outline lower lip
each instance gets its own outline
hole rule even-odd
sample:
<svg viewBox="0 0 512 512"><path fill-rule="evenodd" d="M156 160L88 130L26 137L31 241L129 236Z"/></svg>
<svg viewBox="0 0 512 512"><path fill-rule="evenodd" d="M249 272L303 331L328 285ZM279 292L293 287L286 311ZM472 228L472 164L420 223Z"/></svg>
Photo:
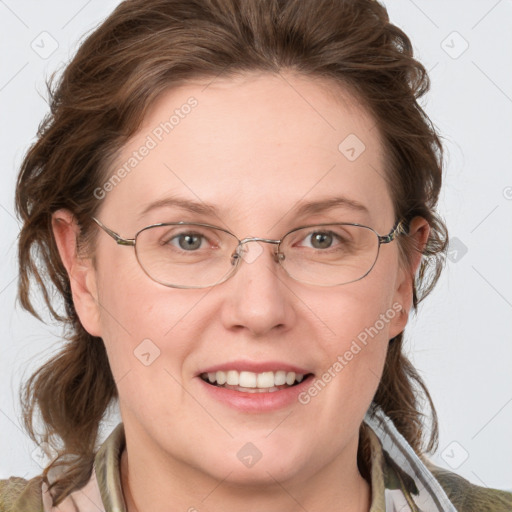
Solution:
<svg viewBox="0 0 512 512"><path fill-rule="evenodd" d="M247 393L212 385L204 381L201 377L197 377L205 389L214 399L242 412L250 412L259 413L277 410L289 406L294 403L298 403L298 395L310 385L313 376L311 374L299 384L273 392L269 392Z"/></svg>

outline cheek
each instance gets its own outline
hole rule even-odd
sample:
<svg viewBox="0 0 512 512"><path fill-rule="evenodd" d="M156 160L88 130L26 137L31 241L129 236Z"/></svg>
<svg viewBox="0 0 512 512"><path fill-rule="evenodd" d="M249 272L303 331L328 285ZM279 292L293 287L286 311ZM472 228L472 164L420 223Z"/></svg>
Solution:
<svg viewBox="0 0 512 512"><path fill-rule="evenodd" d="M121 408L126 418L135 417L142 423L148 418L172 418L178 410L184 410L188 414L201 412L187 410L187 397L182 385L190 371L190 356L197 348L194 344L203 328L197 320L193 322L189 321L196 304L201 298L192 293L185 297L182 291L161 287L147 278L147 282L134 279L116 290L104 288L103 299L105 304L102 320L104 331L103 337L112 373L118 389Z"/></svg>
<svg viewBox="0 0 512 512"><path fill-rule="evenodd" d="M400 305L394 302L394 274L383 267L377 267L363 280L348 285L343 289L330 291L318 300L315 310L323 312L321 319L330 335L323 338L322 349L323 372L319 375L315 386L309 389L303 398L305 402L317 395L323 394L325 402L332 402L332 407L325 406L325 410L337 411L341 414L339 405L343 403L344 415L348 406L357 417L365 411L379 383L387 351L392 326L398 317ZM323 389L330 390L324 393Z"/></svg>
<svg viewBox="0 0 512 512"><path fill-rule="evenodd" d="M351 350L354 354L373 353L378 347L381 340L387 341L390 328L396 320L400 305L392 303L394 298L392 280L389 276L383 276L375 272L359 282L349 284L345 289L334 290L323 297L317 306L317 310L322 312L322 319L330 334L328 338L326 348L329 353ZM358 351L357 344L366 349ZM347 353L348 358L352 357Z"/></svg>
<svg viewBox="0 0 512 512"><path fill-rule="evenodd" d="M175 374L181 371L181 365L192 348L189 340L194 339L193 332L200 327L192 312L204 293L165 287L151 280L140 268L137 263L126 259L113 262L103 260L103 266L98 268L98 294L102 335L107 351L114 378L119 378L131 371L132 378L148 379L149 386L159 371L154 370L167 368ZM195 318L195 322L190 322L191 318Z"/></svg>
<svg viewBox="0 0 512 512"><path fill-rule="evenodd" d="M332 318L332 324L335 332L340 334L325 346L325 350L328 355L326 370L328 374L342 375L342 381L348 380L339 385L344 388L356 388L360 390L367 385L372 386L372 382L378 381L386 353L391 323L396 313L395 309L388 307L385 300L354 300L349 302L337 318ZM330 378L324 374L326 379Z"/></svg>
<svg viewBox="0 0 512 512"><path fill-rule="evenodd" d="M369 325L359 317L357 321L347 323L344 335L339 337L337 344L328 345L323 370L299 396L299 402L303 407L301 416L304 420L304 424L312 424L328 439L339 439L328 446L323 446L321 450L330 452L340 449L340 444L344 438L340 434L356 433L375 394L379 384L386 355L388 342L384 330L376 333L368 329L372 334L367 334L363 325Z"/></svg>

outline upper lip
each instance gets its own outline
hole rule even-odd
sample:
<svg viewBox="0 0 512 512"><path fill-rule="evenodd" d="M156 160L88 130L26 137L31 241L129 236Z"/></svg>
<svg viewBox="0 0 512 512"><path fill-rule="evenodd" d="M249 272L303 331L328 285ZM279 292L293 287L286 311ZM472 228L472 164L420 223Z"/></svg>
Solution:
<svg viewBox="0 0 512 512"><path fill-rule="evenodd" d="M203 369L197 374L200 375L206 373L211 373L221 371L235 370L239 372L243 371L247 371L255 373L261 373L271 371L275 372L280 370L288 372L293 372L304 375L312 373L306 369L288 363L276 361L261 361L235 360L237 361L226 362L218 364Z"/></svg>

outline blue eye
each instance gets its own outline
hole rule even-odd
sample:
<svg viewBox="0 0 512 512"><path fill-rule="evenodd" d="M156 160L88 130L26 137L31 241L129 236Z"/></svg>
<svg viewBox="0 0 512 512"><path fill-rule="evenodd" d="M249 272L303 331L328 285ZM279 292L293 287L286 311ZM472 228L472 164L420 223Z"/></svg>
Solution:
<svg viewBox="0 0 512 512"><path fill-rule="evenodd" d="M173 237L166 237L166 239L162 240L162 245L170 245L181 249L187 251L194 251L201 248L203 240L206 240L205 236L199 233L191 232L184 232L171 236Z"/></svg>
<svg viewBox="0 0 512 512"><path fill-rule="evenodd" d="M181 249L188 250L192 250L200 248L202 240L204 236L190 233L181 234L171 240L177 239L179 245Z"/></svg>
<svg viewBox="0 0 512 512"><path fill-rule="evenodd" d="M323 249L330 248L334 240L333 234L329 232L315 232L307 236L308 237L313 248L318 249Z"/></svg>
<svg viewBox="0 0 512 512"><path fill-rule="evenodd" d="M345 245L349 243L346 237L343 237L341 233L336 233L331 230L317 230L307 234L303 239L304 242L309 244L305 246L313 249L322 250L329 249L337 246L341 246Z"/></svg>

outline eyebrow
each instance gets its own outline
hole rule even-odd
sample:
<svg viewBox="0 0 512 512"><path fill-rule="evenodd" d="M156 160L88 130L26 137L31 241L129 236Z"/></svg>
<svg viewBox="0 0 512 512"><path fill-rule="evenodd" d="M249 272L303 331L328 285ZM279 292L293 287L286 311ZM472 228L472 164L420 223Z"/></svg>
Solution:
<svg viewBox="0 0 512 512"><path fill-rule="evenodd" d="M328 210L341 207L362 213L369 214L369 210L361 203L343 196L336 196L314 201L301 201L289 211L297 216L313 215L324 212ZM175 196L156 201L148 205L141 213L139 218L156 209L165 207L170 208L172 207L181 209L189 212L203 215L219 217L220 212L214 205Z"/></svg>

